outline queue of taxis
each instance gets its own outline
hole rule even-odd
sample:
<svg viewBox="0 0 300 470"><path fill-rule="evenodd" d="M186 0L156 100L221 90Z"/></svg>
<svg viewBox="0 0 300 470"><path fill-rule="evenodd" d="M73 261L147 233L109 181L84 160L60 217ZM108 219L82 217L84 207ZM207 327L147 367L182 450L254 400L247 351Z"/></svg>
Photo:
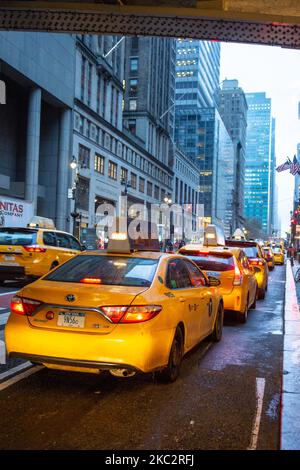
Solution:
<svg viewBox="0 0 300 470"><path fill-rule="evenodd" d="M194 244L186 245L179 250L180 254L184 255L193 260L206 275L215 277L220 280L220 291L222 295L224 303L224 309L235 312L239 321L246 324L248 313L248 309L256 307L256 302L258 294L258 286L254 271L250 264L243 250L238 248L229 248L224 246L225 242L225 238L221 239L216 232L215 236L210 237L204 241L204 245ZM209 226L206 235L214 234L214 226Z"/></svg>
<svg viewBox="0 0 300 470"><path fill-rule="evenodd" d="M273 248L274 260L275 265L284 265L285 258L283 249L279 246L276 246Z"/></svg>
<svg viewBox="0 0 300 470"><path fill-rule="evenodd" d="M61 231L55 229L54 225L48 218L46 224L44 220L39 223L33 223L29 226L25 228L13 227L0 228L0 286L9 280L33 280L45 274L55 267L63 263L82 251L84 248L74 236L68 233Z"/></svg>
<svg viewBox="0 0 300 470"><path fill-rule="evenodd" d="M136 252L125 233L114 233L111 238L106 252L84 252L67 261L36 281L24 287L12 298L10 315L5 330L5 340L9 357L23 358L50 368L97 373L106 370L119 377L131 376L138 372L157 372L160 378L173 382L178 376L183 355L206 337L210 336L213 341L220 341L222 334L224 305L222 296L219 290L220 281L203 273L193 261L182 255L161 253L158 245L143 249L143 243Z"/></svg>
<svg viewBox="0 0 300 470"><path fill-rule="evenodd" d="M267 263L269 270L273 270L275 266L275 262L274 255L272 248L269 246L263 246L261 247L263 255Z"/></svg>
<svg viewBox="0 0 300 470"><path fill-rule="evenodd" d="M267 262L264 258L260 245L254 241L239 240L233 239L227 240L226 238L225 245L229 248L238 248L243 250L247 257L250 265L253 269L258 286L258 299L264 299L268 288L268 279L269 271L268 267Z"/></svg>

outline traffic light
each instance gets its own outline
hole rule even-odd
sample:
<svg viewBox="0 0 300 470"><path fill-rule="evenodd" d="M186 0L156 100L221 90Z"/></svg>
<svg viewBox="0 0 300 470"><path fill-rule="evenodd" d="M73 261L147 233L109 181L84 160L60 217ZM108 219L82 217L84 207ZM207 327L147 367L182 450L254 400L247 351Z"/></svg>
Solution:
<svg viewBox="0 0 300 470"><path fill-rule="evenodd" d="M299 213L299 211L297 208L294 212L294 214L296 217Z"/></svg>
<svg viewBox="0 0 300 470"><path fill-rule="evenodd" d="M291 218L291 225L293 225L297 224L297 220L295 218Z"/></svg>

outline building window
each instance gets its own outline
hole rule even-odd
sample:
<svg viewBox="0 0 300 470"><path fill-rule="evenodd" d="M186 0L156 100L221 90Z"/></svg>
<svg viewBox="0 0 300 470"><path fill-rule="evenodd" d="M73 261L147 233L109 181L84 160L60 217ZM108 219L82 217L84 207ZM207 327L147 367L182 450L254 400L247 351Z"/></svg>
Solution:
<svg viewBox="0 0 300 470"><path fill-rule="evenodd" d="M151 182L148 181L147 184L147 195L151 197L152 197L153 190L153 186Z"/></svg>
<svg viewBox="0 0 300 470"><path fill-rule="evenodd" d="M129 110L132 111L136 111L137 109L137 100L133 99L135 100L130 99L129 102Z"/></svg>
<svg viewBox="0 0 300 470"><path fill-rule="evenodd" d="M125 168L121 167L121 175L120 177L121 181L127 181L128 177L128 170Z"/></svg>
<svg viewBox="0 0 300 470"><path fill-rule="evenodd" d="M76 188L76 204L77 208L87 211L89 210L89 180L85 178L83 178L79 176L78 178L78 182Z"/></svg>
<svg viewBox="0 0 300 470"><path fill-rule="evenodd" d="M131 173L131 187L134 189L138 188L137 187L137 175L133 173Z"/></svg>
<svg viewBox="0 0 300 470"><path fill-rule="evenodd" d="M145 192L145 179L140 177L139 180L139 191L143 193Z"/></svg>
<svg viewBox="0 0 300 470"><path fill-rule="evenodd" d="M154 192L154 198L157 200L159 200L159 187L155 185Z"/></svg>
<svg viewBox="0 0 300 470"><path fill-rule="evenodd" d="M79 144L78 160L81 167L88 168L90 168L90 149L86 147L81 144Z"/></svg>
<svg viewBox="0 0 300 470"><path fill-rule="evenodd" d="M97 154L95 154L94 169L97 173L104 174L105 157L104 159L104 157Z"/></svg>
<svg viewBox="0 0 300 470"><path fill-rule="evenodd" d="M130 70L131 72L135 72L138 71L138 58L131 58L130 61Z"/></svg>
<svg viewBox="0 0 300 470"><path fill-rule="evenodd" d="M133 134L136 134L136 120L134 119L129 119L128 122L128 127L129 131Z"/></svg>
<svg viewBox="0 0 300 470"><path fill-rule="evenodd" d="M117 180L117 164L111 161L109 161L108 170L108 174L109 178L114 179L112 180Z"/></svg>
<svg viewBox="0 0 300 470"><path fill-rule="evenodd" d="M90 107L91 104L92 86L92 71L93 67L91 63L89 61L88 68L88 75L87 92L87 102Z"/></svg>
<svg viewBox="0 0 300 470"><path fill-rule="evenodd" d="M138 84L138 80L134 78L135 79L130 79L129 82L129 91L131 95L133 95L137 94L138 87L137 89Z"/></svg>
<svg viewBox="0 0 300 470"><path fill-rule="evenodd" d="M131 40L131 48L134 50L138 50L139 44L139 38L137 37L133 37Z"/></svg>
<svg viewBox="0 0 300 470"><path fill-rule="evenodd" d="M81 70L81 100L84 101L85 91L86 71L86 63L87 61L85 57L83 56L82 55Z"/></svg>

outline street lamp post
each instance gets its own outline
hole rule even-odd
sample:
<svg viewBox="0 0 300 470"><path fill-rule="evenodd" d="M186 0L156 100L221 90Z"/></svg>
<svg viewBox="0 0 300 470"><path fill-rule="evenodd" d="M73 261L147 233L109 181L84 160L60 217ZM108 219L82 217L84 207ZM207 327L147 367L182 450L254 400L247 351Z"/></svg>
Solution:
<svg viewBox="0 0 300 470"><path fill-rule="evenodd" d="M170 216L170 240L172 244L173 242L174 229L173 220L173 212L171 209ZM172 203L172 199L170 197L166 196L164 199L164 203L168 205L169 209L171 207Z"/></svg>
<svg viewBox="0 0 300 470"><path fill-rule="evenodd" d="M73 219L73 235L80 239L80 228L77 227L77 220L81 218L81 214L77 211L77 198L78 176L78 164L75 156L73 156L71 161L70 163L70 167L74 173L75 170L75 177L72 186L72 200L74 200L74 205L73 210L70 215Z"/></svg>

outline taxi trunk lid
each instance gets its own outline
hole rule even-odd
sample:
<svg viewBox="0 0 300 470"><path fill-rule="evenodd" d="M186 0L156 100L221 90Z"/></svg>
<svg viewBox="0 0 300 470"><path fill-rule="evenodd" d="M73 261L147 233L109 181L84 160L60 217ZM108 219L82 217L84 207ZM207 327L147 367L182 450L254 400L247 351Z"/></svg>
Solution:
<svg viewBox="0 0 300 470"><path fill-rule="evenodd" d="M108 334L114 330L117 324L112 322L104 313L101 309L102 306L128 306L132 303L136 296L145 291L146 287L101 285L100 286L72 283L45 281L38 281L38 287L33 284L26 287L22 292L22 297L39 301L41 304L35 311L33 315L27 317L31 326L50 330L69 331L73 331L85 333Z"/></svg>

